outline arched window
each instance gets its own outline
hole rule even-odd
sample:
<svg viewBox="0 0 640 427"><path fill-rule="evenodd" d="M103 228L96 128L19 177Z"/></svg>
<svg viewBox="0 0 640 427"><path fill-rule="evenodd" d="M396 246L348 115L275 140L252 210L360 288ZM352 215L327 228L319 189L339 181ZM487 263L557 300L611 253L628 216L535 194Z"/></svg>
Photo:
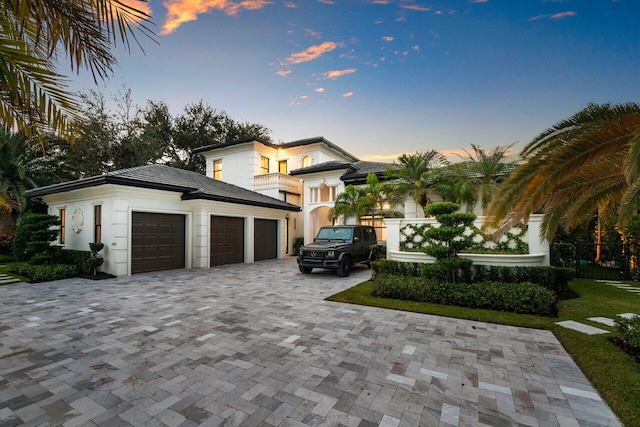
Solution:
<svg viewBox="0 0 640 427"><path fill-rule="evenodd" d="M302 167L307 167L311 166L312 160L310 156L305 156L302 160Z"/></svg>

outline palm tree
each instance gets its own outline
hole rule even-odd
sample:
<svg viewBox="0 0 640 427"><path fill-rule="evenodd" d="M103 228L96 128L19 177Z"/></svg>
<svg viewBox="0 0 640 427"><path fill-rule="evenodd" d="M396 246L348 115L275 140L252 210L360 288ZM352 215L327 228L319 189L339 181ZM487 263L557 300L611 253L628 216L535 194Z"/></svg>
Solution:
<svg viewBox="0 0 640 427"><path fill-rule="evenodd" d="M64 135L72 136L72 121L77 118L78 103L76 97L67 90L66 77L57 71L57 58L65 58L70 61L71 70L78 72L81 67L90 70L95 80L104 80L117 62L110 49L119 42L130 49L129 36L139 45L134 28L151 37L153 33L146 25L149 21L148 13L128 5L122 0L2 0L2 10L0 17L0 122L29 137L36 136L52 131Z"/></svg>
<svg viewBox="0 0 640 427"><path fill-rule="evenodd" d="M330 219L339 219L341 216L343 224L350 218L354 218L358 220L370 210L371 199L367 197L367 191L363 188L352 185L348 185L343 192L338 195L334 204L334 207L330 210L329 215Z"/></svg>
<svg viewBox="0 0 640 427"><path fill-rule="evenodd" d="M388 187L387 193L405 197L410 197L423 208L429 203L428 192L434 185L432 174L434 169L444 166L448 164L447 159L435 150L431 150L427 152L417 152L414 154L404 154L398 157L399 168L391 168L386 171L386 175L390 179Z"/></svg>
<svg viewBox="0 0 640 427"><path fill-rule="evenodd" d="M484 214L489 203L493 197L498 191L499 185L515 167L515 162L508 160L508 153L513 144L506 146L497 146L488 151L481 148L477 145L471 143L472 151L463 150L467 156L460 156L464 161L449 166L448 175L453 179L453 191L456 196L456 202L467 206L467 210L472 210L479 201Z"/></svg>
<svg viewBox="0 0 640 427"><path fill-rule="evenodd" d="M594 213L615 212L618 229L623 229L639 208L638 197L640 193L640 105L633 103L616 105L605 105L590 104L584 109L544 131L530 142L521 153L526 162L518 167L501 186L499 198L494 198L487 209L492 218L491 225L505 229L516 223L527 220L532 213L539 212L543 214L542 230L548 240L552 239L558 227L571 228L592 217Z"/></svg>

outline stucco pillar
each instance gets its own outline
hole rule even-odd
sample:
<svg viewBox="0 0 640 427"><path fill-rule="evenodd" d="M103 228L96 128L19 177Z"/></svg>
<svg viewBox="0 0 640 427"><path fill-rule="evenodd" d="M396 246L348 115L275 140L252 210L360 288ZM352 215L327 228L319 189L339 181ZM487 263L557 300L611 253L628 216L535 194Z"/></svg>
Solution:
<svg viewBox="0 0 640 427"><path fill-rule="evenodd" d="M387 232L386 255L389 260L390 258L390 251L399 251L400 237L400 227L402 219L398 218L385 218L383 220L387 228Z"/></svg>
<svg viewBox="0 0 640 427"><path fill-rule="evenodd" d="M529 253L533 254L536 253L544 253L545 255L543 265L550 266L550 254L549 243L545 238L541 237L542 221L543 215L539 214L534 214L529 217L528 225L527 242L529 246Z"/></svg>
<svg viewBox="0 0 640 427"><path fill-rule="evenodd" d="M192 231L192 236L193 242L192 246L193 250L192 259L192 268L209 268L209 231L210 221L209 213L204 210L194 210L192 217L193 224Z"/></svg>

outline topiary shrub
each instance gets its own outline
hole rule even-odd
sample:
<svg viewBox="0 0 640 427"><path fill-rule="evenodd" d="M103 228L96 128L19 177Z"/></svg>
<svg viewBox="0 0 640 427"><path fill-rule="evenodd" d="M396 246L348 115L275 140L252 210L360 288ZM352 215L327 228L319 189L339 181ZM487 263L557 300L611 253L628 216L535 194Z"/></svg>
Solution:
<svg viewBox="0 0 640 427"><path fill-rule="evenodd" d="M17 226L15 238L12 241L14 257L19 261L27 261L36 255L39 255L38 264L45 263L49 263L54 260L53 253L56 248L50 244L56 240L59 232L60 220L57 216L42 214L29 213L23 216Z"/></svg>
<svg viewBox="0 0 640 427"><path fill-rule="evenodd" d="M467 233L468 228L472 226L473 222L476 218L476 214L458 212L460 205L455 203L447 202L428 204L424 209L426 215L435 217L441 226L428 228L424 231L424 235L430 244L422 248L423 252L430 256L434 257L441 270L445 273L447 280L455 283L459 272L470 268L473 263L470 259L458 257L458 253L474 245L473 236Z"/></svg>
<svg viewBox="0 0 640 427"><path fill-rule="evenodd" d="M89 243L90 249L91 251L89 263L90 265L92 274L95 276L97 275L97 268L102 265L104 261L103 257L98 256L98 252L100 252L104 247L104 243L97 243Z"/></svg>

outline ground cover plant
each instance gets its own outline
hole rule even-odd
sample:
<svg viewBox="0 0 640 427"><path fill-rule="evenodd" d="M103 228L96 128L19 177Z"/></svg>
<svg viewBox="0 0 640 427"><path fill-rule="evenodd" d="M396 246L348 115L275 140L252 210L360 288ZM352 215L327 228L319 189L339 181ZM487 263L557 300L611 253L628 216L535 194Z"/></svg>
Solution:
<svg viewBox="0 0 640 427"><path fill-rule="evenodd" d="M640 297L627 291L586 279L573 279L570 283L570 288L578 297L557 301L557 317L549 317L505 312L476 308L470 308L379 297L373 296L374 285L372 281L367 281L327 298L328 300L472 320L476 321L551 330L626 427L640 427L640 365L616 343L618 335L615 328L592 322L587 318L599 316L613 318L622 313L640 313ZM564 328L555 323L563 320L572 320L609 330L612 334L588 335Z"/></svg>

